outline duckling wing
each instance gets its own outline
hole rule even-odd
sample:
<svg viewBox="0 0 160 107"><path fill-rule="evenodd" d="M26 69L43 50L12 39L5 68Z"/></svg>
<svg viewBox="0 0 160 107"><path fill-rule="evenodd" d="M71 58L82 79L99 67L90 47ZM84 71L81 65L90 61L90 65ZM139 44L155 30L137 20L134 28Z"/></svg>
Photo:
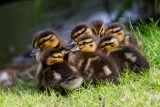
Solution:
<svg viewBox="0 0 160 107"><path fill-rule="evenodd" d="M126 46L127 47L123 47L124 55L126 57L126 61L128 65L129 69L136 71L144 70L145 69L149 68L149 63L142 53L141 53L136 49L132 47Z"/></svg>

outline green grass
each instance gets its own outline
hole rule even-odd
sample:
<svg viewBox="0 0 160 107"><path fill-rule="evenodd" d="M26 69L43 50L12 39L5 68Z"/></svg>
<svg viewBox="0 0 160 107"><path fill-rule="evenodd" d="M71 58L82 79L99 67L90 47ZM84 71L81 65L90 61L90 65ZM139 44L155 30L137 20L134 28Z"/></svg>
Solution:
<svg viewBox="0 0 160 107"><path fill-rule="evenodd" d="M134 32L139 40L141 41L142 45L142 49L145 56L146 56L150 63L150 69L145 71L145 72L138 74L130 72L129 71L123 74L120 78L120 83L119 85L115 85L111 83L104 85L99 85L95 86L89 85L86 89L83 87L79 88L79 89L72 92L66 96L63 96L54 90L51 91L50 95L46 92L42 93L38 93L35 88L33 82L24 82L20 81L14 89L11 89L7 91L5 91L1 89L0 98L0 107L2 106L11 107L49 107L47 106L56 107L101 107L105 104L105 107L151 107L160 106L160 54L159 56L160 50L160 28L158 27L157 27L156 23L153 23L149 24L144 24L134 28Z"/></svg>

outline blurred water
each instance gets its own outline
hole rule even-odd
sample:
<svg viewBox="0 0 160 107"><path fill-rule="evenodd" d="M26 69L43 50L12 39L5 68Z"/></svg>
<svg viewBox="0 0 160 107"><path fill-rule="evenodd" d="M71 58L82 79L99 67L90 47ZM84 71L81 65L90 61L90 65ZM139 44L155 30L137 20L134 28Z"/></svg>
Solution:
<svg viewBox="0 0 160 107"><path fill-rule="evenodd" d="M31 41L33 33L34 32L38 29L38 23L41 22L35 19L36 18L33 11L33 2L31 1L24 1L22 2L17 2L5 5L4 4L1 8L0 6L0 51L0 66L5 64L5 63L10 61L15 56L26 51L28 44L31 44Z"/></svg>

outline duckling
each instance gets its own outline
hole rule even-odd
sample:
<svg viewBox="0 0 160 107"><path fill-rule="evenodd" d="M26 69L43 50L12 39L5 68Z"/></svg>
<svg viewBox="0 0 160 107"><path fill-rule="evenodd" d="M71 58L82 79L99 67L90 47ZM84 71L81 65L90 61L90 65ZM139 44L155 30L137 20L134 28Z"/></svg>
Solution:
<svg viewBox="0 0 160 107"><path fill-rule="evenodd" d="M99 46L98 48L105 54L109 57L113 59L113 61L114 59L121 72L123 72L127 65L128 67L128 68L136 72L138 72L145 69L149 68L149 64L147 60L138 50L131 46L120 45L118 39L113 35L106 35L108 36L103 36L100 41Z"/></svg>
<svg viewBox="0 0 160 107"><path fill-rule="evenodd" d="M94 35L94 33L93 33L91 28L86 24L81 23L79 24L78 24L72 29L71 34L71 38L75 43L78 39L78 38L82 37L84 35Z"/></svg>
<svg viewBox="0 0 160 107"><path fill-rule="evenodd" d="M64 59L65 54L64 54L63 50L51 49L47 50L46 50L42 58L42 63L44 67L42 70L40 78L40 82L37 87L38 87L38 89L42 90L46 88L60 88L73 90L79 88L83 81L83 77L76 71L78 70L73 69L71 65Z"/></svg>
<svg viewBox="0 0 160 107"><path fill-rule="evenodd" d="M36 75L36 80L39 81L38 79L39 79L41 69L43 69L42 63L41 62L41 58L43 55L44 51L49 49L52 48L60 49L64 50L68 50L67 44L65 44L65 41L63 41L59 38L57 33L51 29L45 29L47 30L43 30L36 33L33 39L32 44L33 48L35 48L35 51L32 53L36 53L36 59L38 63L38 65ZM38 81L37 83L39 83Z"/></svg>
<svg viewBox="0 0 160 107"><path fill-rule="evenodd" d="M71 32L71 39L75 42L76 42L78 38L83 36L84 35L89 35L93 36L93 35L97 37L98 38L104 34L104 24L102 20L94 20L92 21L88 24L84 24L82 23L75 26Z"/></svg>
<svg viewBox="0 0 160 107"><path fill-rule="evenodd" d="M44 51L45 50L52 48L61 49L68 49L66 42L61 40L56 32L51 29L48 29L44 30L37 32L33 38L32 43L33 48L35 48L35 50L33 50L33 53L36 53L36 59L39 63L40 57L40 53ZM38 51L40 52L37 52Z"/></svg>
<svg viewBox="0 0 160 107"><path fill-rule="evenodd" d="M101 20L94 20L90 22L90 26L92 30L92 32L95 33L93 34L98 36L98 38L104 35L104 28L105 30L104 22Z"/></svg>
<svg viewBox="0 0 160 107"><path fill-rule="evenodd" d="M119 23L112 23L105 29L104 34L105 35L111 34L115 36L118 40L121 45L132 46L137 49L139 48L139 43L135 36L129 32L127 32L123 24Z"/></svg>
<svg viewBox="0 0 160 107"><path fill-rule="evenodd" d="M81 74L84 78L84 80L93 83L97 83L97 80L103 82L107 80L112 81L115 83L118 83L118 78L119 72L115 64L108 58L106 60L106 56L97 52L96 53L97 45L98 44L95 37L94 36L86 35L77 40L77 46L74 51L70 53L68 61L71 65L74 65L74 67L78 68L81 73Z"/></svg>

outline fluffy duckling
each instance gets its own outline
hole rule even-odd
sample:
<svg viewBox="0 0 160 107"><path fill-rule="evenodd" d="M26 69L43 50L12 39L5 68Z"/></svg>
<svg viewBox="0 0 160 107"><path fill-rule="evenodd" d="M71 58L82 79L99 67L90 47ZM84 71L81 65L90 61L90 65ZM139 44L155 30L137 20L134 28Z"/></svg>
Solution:
<svg viewBox="0 0 160 107"><path fill-rule="evenodd" d="M94 35L94 33L93 33L91 28L86 24L81 23L79 24L78 24L72 29L71 34L71 39L75 42L77 42L78 38L82 37L84 35Z"/></svg>
<svg viewBox="0 0 160 107"><path fill-rule="evenodd" d="M44 67L41 72L39 78L40 76L39 80L40 80L38 84L37 85L38 89L42 90L46 88L58 88L69 89L71 90L76 89L82 84L83 80L83 79L79 73L75 69L75 68L73 69L71 65L64 59L65 55L63 51L61 50L50 49L46 51L45 52L42 58L42 63Z"/></svg>
<svg viewBox="0 0 160 107"><path fill-rule="evenodd" d="M63 41L59 38L57 33L51 29L45 29L47 30L43 30L36 33L33 39L32 44L33 48L37 49L35 50L36 51L32 53L36 53L36 59L38 63L38 65L36 75L36 80L39 81L41 68L42 70L43 68L41 61L41 57L42 57L44 52L49 49L53 48L58 49L66 50L68 49L67 46L64 41ZM37 83L39 83L38 81Z"/></svg>
<svg viewBox="0 0 160 107"><path fill-rule="evenodd" d="M108 26L105 30L104 33L105 36L111 34L115 36L118 40L121 45L132 46L133 46L133 47L138 49L139 45L139 44L135 36L132 34L126 31L126 30L123 24L119 23L112 23L109 25Z"/></svg>
<svg viewBox="0 0 160 107"><path fill-rule="evenodd" d="M51 48L62 49L67 49L67 45L66 42L61 40L56 32L51 29L47 29L45 30L44 30L37 32L33 38L32 43L33 48L35 48L34 52L32 53L36 53L36 59L39 63L40 57L41 52L43 52L43 51Z"/></svg>
<svg viewBox="0 0 160 107"><path fill-rule="evenodd" d="M101 20L94 20L90 22L90 26L92 30L92 33L93 31L94 35L98 35L96 36L101 37L104 35L104 28L105 30L104 22Z"/></svg>
<svg viewBox="0 0 160 107"><path fill-rule="evenodd" d="M98 38L104 34L104 24L102 20L94 20L92 21L88 24L82 24L84 23L78 24L76 25L71 32L71 38L75 43L78 39L78 38L82 37L84 35L89 35L93 36L93 35L97 37Z"/></svg>
<svg viewBox="0 0 160 107"><path fill-rule="evenodd" d="M107 80L112 81L115 83L118 83L118 73L119 73L117 68L115 64L108 58L106 60L106 56L97 52L96 53L97 45L96 38L94 36L86 35L77 40L77 46L75 50L75 52L72 52L70 53L68 62L72 65L80 70L81 74L84 78L84 80L92 83L96 83L98 81L96 80L101 81L103 82Z"/></svg>
<svg viewBox="0 0 160 107"><path fill-rule="evenodd" d="M121 72L122 71L123 71L125 67L126 69L126 63L129 68L130 69L135 71L135 72L149 68L149 64L147 60L138 50L131 46L126 46L122 45L122 46L120 45L118 39L113 35L108 35L103 37L102 37L99 44L99 48L103 53L107 55L114 60L115 60L116 63L119 67Z"/></svg>

